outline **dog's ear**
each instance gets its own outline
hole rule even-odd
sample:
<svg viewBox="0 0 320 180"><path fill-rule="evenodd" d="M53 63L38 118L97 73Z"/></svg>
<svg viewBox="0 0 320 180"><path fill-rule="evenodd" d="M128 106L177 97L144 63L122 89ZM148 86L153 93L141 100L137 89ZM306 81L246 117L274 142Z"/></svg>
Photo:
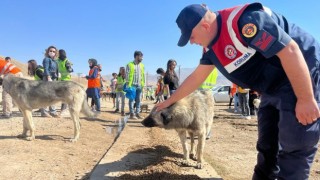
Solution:
<svg viewBox="0 0 320 180"><path fill-rule="evenodd" d="M157 107L153 107L153 108L150 112L150 114L154 115L158 112L156 110L157 108Z"/></svg>
<svg viewBox="0 0 320 180"><path fill-rule="evenodd" d="M167 111L163 111L162 113L161 111L161 115L163 122L163 124L166 125L171 121L171 116Z"/></svg>
<svg viewBox="0 0 320 180"><path fill-rule="evenodd" d="M21 81L15 86L19 89L22 90L26 90L26 86L27 86L25 82L26 81Z"/></svg>

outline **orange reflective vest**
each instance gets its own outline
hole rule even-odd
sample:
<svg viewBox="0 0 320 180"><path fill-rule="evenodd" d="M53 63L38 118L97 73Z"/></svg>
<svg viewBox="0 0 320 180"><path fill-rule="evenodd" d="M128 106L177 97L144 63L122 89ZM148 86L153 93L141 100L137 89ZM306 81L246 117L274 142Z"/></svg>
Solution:
<svg viewBox="0 0 320 180"><path fill-rule="evenodd" d="M4 60L3 58L0 58L0 75L11 73L11 74L15 74L21 72L21 70L13 64Z"/></svg>
<svg viewBox="0 0 320 180"><path fill-rule="evenodd" d="M99 74L96 74L98 75L94 78L92 78L88 79L88 88L99 88L101 87ZM95 66L91 69L90 69L89 73L89 77L91 77L95 70L99 71L97 66Z"/></svg>
<svg viewBox="0 0 320 180"><path fill-rule="evenodd" d="M157 88L155 92L155 96L156 95L160 92L161 88L161 83L159 81L157 84Z"/></svg>
<svg viewBox="0 0 320 180"><path fill-rule="evenodd" d="M237 90L237 85L233 83L231 84L233 85L229 88L231 88L230 93L231 96L233 97L235 94Z"/></svg>

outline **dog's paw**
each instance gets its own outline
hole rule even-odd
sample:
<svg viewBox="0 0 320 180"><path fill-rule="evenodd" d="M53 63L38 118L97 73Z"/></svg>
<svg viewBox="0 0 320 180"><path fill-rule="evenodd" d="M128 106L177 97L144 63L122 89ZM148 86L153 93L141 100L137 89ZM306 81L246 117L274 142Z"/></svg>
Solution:
<svg viewBox="0 0 320 180"><path fill-rule="evenodd" d="M16 137L19 138L26 138L27 137L26 134L20 134Z"/></svg>
<svg viewBox="0 0 320 180"><path fill-rule="evenodd" d="M36 138L30 136L29 137L25 137L26 140L28 141L32 141Z"/></svg>
<svg viewBox="0 0 320 180"><path fill-rule="evenodd" d="M73 138L72 137L69 141L73 143L77 141L79 139Z"/></svg>
<svg viewBox="0 0 320 180"><path fill-rule="evenodd" d="M198 169L202 169L204 166L204 164L202 163L197 163L196 168Z"/></svg>
<svg viewBox="0 0 320 180"><path fill-rule="evenodd" d="M197 156L196 158L195 154L189 154L189 158L195 161L197 161Z"/></svg>
<svg viewBox="0 0 320 180"><path fill-rule="evenodd" d="M187 160L183 160L179 162L179 165L182 166L187 167L191 167L195 165L191 163L191 162Z"/></svg>

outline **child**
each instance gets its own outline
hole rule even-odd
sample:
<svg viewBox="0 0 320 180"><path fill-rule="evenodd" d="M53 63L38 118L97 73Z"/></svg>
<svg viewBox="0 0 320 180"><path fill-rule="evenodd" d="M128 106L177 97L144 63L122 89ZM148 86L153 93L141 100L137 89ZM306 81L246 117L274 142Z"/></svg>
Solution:
<svg viewBox="0 0 320 180"><path fill-rule="evenodd" d="M125 116L124 110L125 100L125 92L123 91L123 87L126 82L125 77L126 77L125 73L125 69L124 67L120 67L119 73L117 78L116 81L116 83L117 81L115 90L116 94L116 108L115 112L119 112L119 102L121 97L121 115L124 116Z"/></svg>

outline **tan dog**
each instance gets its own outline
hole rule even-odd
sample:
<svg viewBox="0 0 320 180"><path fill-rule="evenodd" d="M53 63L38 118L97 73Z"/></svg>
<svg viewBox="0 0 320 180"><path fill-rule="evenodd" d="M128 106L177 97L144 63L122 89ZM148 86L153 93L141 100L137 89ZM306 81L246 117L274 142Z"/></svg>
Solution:
<svg viewBox="0 0 320 180"><path fill-rule="evenodd" d="M203 151L204 149L206 136L210 130L212 125L214 114L214 102L212 94L210 91L196 91L183 99L172 105L162 110L157 112L155 108L151 111L149 115L142 121L142 124L147 127L159 127L167 129L174 129L177 131L181 141L184 153L184 164L190 166L189 157L193 159L197 159L197 168L203 168ZM187 134L191 135L190 136L191 142L191 150L190 155L187 146ZM194 138L196 134L198 137L197 154L195 157Z"/></svg>
<svg viewBox="0 0 320 180"><path fill-rule="evenodd" d="M12 76L14 75L7 75L3 81L3 86L4 90L10 94L17 105L23 114L23 133L18 137L24 137L28 140L32 140L35 139L35 129L32 116L32 110L45 107L61 102L67 103L69 107L70 114L74 124L74 137L70 140L73 142L78 141L80 134L80 123L79 116L81 112L90 117L94 117L98 115L91 111L88 105L86 98L86 94L85 90L82 86L77 83L70 81L54 81L50 82L29 80ZM26 136L28 131L30 131L30 135Z"/></svg>

